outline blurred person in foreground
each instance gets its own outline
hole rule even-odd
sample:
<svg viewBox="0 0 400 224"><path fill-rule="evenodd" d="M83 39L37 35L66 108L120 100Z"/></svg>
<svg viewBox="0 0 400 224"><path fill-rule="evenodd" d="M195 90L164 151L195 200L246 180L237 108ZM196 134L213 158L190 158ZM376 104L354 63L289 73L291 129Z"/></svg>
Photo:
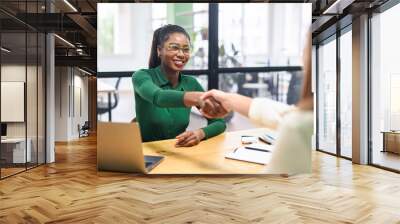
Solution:
<svg viewBox="0 0 400 224"><path fill-rule="evenodd" d="M271 129L277 129L278 137L275 143L270 162L267 165L267 173L276 174L286 174L307 173L311 172L311 139L313 131L313 96L311 88L311 34L307 34L307 40L305 48L303 52L303 69L304 75L303 82L303 86L300 99L296 106L292 106L266 98L251 98L237 94L214 90L206 92L202 97L203 100L209 99L213 99L217 101L223 106L226 111L235 111L247 117L254 122ZM202 110L203 115L209 118L222 117L228 114L224 112L211 114L209 110Z"/></svg>

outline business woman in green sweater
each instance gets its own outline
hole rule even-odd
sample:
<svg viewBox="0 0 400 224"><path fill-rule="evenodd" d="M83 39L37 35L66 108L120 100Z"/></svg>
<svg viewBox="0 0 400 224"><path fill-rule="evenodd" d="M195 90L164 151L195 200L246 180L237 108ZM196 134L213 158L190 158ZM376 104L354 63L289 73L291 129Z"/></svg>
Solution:
<svg viewBox="0 0 400 224"><path fill-rule="evenodd" d="M208 124L206 127L192 131L186 131L189 121L191 107L194 106L204 109L204 104L212 111L217 111L222 108L218 103L211 101L203 102L200 98L204 91L195 78L185 75L181 73L185 65L189 61L190 55L190 38L188 34L182 27L175 25L166 25L154 31L149 63L149 69L142 69L134 73L132 77L135 98L136 110L136 117L139 124L143 141L150 141L177 138L176 147L197 145L202 140L212 137L224 132L226 126L223 119L208 119Z"/></svg>

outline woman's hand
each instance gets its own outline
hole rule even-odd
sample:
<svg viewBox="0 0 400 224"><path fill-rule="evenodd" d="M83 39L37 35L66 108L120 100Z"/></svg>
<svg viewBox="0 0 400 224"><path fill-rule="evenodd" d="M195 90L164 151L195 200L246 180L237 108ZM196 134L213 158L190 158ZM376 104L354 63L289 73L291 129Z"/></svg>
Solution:
<svg viewBox="0 0 400 224"><path fill-rule="evenodd" d="M201 108L200 109L200 113L201 111L204 116L205 114L208 115L204 117L211 118L217 118L226 116L229 112L230 111L225 110L225 108L217 101L212 97L206 98L208 99L203 100L203 104Z"/></svg>
<svg viewBox="0 0 400 224"><path fill-rule="evenodd" d="M218 105L215 107L203 107L202 106L201 111L204 116L208 118L214 118L223 117L227 115L231 110L232 112L232 103L230 98L231 98L229 94L222 91L216 90L212 90L205 93L201 96L201 99L205 102L210 101L214 104L212 105Z"/></svg>
<svg viewBox="0 0 400 224"><path fill-rule="evenodd" d="M197 129L199 130L190 131L186 131L177 136L176 137L177 141L176 142L175 147L188 147L196 145L202 140L205 138L205 134L203 130L201 129Z"/></svg>
<svg viewBox="0 0 400 224"><path fill-rule="evenodd" d="M221 104L221 103L216 100L213 96L203 97L203 95L207 95L208 93L209 92L203 93L205 92L186 92L184 95L184 105L187 107L196 106L202 113L208 115L205 117L209 118L213 118L226 116L228 112Z"/></svg>

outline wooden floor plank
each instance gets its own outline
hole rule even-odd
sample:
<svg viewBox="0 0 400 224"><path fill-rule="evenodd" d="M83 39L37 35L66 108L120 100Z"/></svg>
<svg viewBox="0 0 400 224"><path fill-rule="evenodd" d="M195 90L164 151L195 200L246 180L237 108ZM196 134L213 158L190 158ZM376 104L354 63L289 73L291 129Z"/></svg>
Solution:
<svg viewBox="0 0 400 224"><path fill-rule="evenodd" d="M0 181L0 223L400 223L400 175L368 166L355 165L348 161L318 152L313 152L313 173L287 177L273 176L248 176L244 175L234 176L164 176L150 177L128 174L104 172L98 173L96 169L96 140L94 136L65 144L56 144L56 163L40 167Z"/></svg>

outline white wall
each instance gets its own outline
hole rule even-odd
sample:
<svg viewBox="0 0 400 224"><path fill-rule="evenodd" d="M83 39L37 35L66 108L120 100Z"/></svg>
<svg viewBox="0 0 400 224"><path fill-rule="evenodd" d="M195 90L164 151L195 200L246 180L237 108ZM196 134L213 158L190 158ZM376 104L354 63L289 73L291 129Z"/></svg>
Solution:
<svg viewBox="0 0 400 224"><path fill-rule="evenodd" d="M56 67L55 100L55 141L70 141L79 137L78 128L78 124L83 125L88 119L88 78L81 72L78 69L70 67Z"/></svg>
<svg viewBox="0 0 400 224"><path fill-rule="evenodd" d="M56 67L55 70L55 141L68 141L68 125L67 123L69 115L68 106L69 108L68 102L69 98L68 94L68 90L70 82L68 72L68 67Z"/></svg>
<svg viewBox="0 0 400 224"><path fill-rule="evenodd" d="M31 66L25 67L25 65L15 65L10 64L8 65L2 65L1 70L1 81L11 81L26 82L25 78L27 70L28 74L36 73L36 67ZM27 88L27 102L31 109L28 111L27 118L30 123L28 126L28 138L30 131L30 127L34 128L36 131L36 127L31 123L33 120L36 124L36 113L32 113L32 108L37 108L36 107L36 87L34 88ZM7 129L7 137L25 137L25 122L8 122ZM36 86L36 81L29 80L29 86ZM7 108L1 108L1 110L7 110ZM34 102L34 104L30 103Z"/></svg>

